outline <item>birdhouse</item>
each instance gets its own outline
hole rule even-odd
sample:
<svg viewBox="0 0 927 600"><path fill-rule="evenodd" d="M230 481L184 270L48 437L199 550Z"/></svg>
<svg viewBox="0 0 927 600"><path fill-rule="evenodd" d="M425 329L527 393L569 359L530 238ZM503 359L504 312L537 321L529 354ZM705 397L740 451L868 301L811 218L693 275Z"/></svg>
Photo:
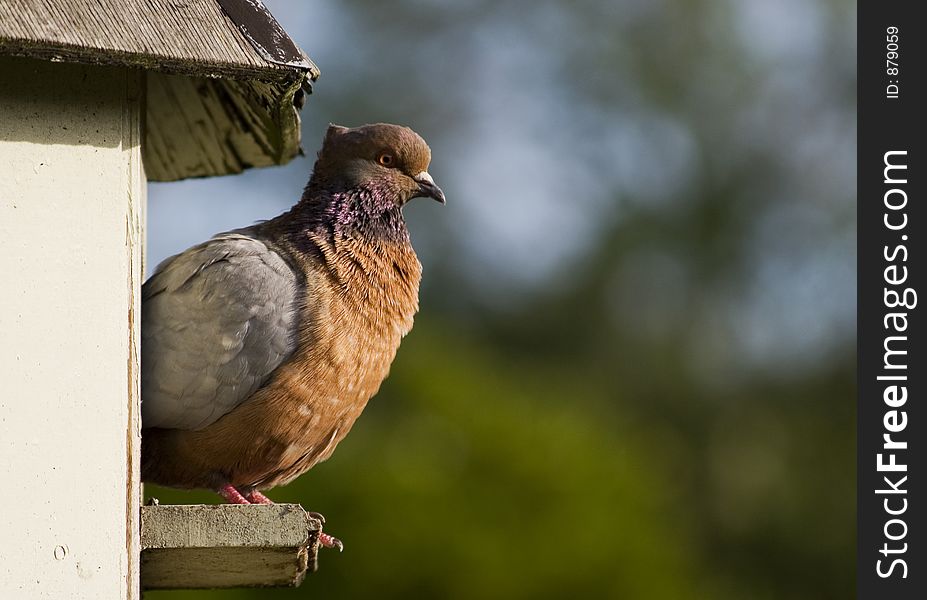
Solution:
<svg viewBox="0 0 927 600"><path fill-rule="evenodd" d="M157 563L173 545L208 557L211 545L176 524L191 518L201 538L213 528L227 549L237 545L225 525L244 513L206 512L171 515L149 512L150 530L143 533L140 513L139 306L143 274L147 180L166 181L237 173L245 169L285 163L299 152L299 109L319 71L257 0L0 0L0 319L0 475L6 488L0 499L0 587L7 598L139 598L139 556L144 547L160 551L150 560ZM304 517L285 508L268 507L276 515L267 526L289 520L307 531ZM172 569L173 587L186 587L198 576ZM269 584L274 580L250 580L239 573L233 585ZM275 532L262 530L254 535L271 545ZM205 582L212 586L228 584L220 574ZM306 545L299 535L281 544ZM252 527L261 527L261 516L245 521ZM307 562L304 554L280 560Z"/></svg>

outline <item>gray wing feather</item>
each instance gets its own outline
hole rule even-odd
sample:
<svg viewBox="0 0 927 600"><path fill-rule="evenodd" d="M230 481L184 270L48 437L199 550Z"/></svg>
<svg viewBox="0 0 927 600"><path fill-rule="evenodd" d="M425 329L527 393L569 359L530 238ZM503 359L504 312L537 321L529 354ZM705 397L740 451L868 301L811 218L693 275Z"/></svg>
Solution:
<svg viewBox="0 0 927 600"><path fill-rule="evenodd" d="M220 235L163 262L142 288L142 414L144 427L200 429L214 422L248 398L295 349L298 316L297 301L299 285L297 276L281 257L262 242L241 233L232 232Z"/></svg>

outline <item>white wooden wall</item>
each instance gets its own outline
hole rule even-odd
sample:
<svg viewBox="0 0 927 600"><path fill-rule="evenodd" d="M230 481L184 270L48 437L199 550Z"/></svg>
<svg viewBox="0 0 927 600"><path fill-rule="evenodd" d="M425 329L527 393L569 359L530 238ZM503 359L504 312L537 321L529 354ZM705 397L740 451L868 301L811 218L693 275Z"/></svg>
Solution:
<svg viewBox="0 0 927 600"><path fill-rule="evenodd" d="M139 73L125 69L90 67L0 57L0 483L0 594L2 598L134 599L138 592L139 336L139 288L141 284L145 183L140 151L142 85Z"/></svg>

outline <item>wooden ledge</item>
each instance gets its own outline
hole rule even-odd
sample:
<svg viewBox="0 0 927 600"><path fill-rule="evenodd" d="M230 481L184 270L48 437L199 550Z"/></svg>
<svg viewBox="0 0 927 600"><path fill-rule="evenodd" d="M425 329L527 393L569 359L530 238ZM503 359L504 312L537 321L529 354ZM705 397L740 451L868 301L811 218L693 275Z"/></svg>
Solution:
<svg viewBox="0 0 927 600"><path fill-rule="evenodd" d="M315 571L317 564L318 540L321 524L297 504L277 504L271 505L154 505L141 507L141 584L143 589L210 588L289 586L298 586L307 572Z"/></svg>

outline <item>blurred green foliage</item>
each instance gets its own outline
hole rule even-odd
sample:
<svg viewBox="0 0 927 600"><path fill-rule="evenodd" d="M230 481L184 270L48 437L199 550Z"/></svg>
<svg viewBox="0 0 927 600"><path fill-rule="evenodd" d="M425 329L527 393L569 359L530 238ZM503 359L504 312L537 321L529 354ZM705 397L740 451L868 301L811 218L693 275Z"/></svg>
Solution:
<svg viewBox="0 0 927 600"><path fill-rule="evenodd" d="M392 374L331 460L269 496L325 513L330 532L346 542L345 554L322 552L320 568L299 589L148 593L149 598L555 598L843 600L854 595L855 544L854 153L854 3L842 0L605 2L399 2L294 3L266 2L324 72L305 110L305 147L313 149L325 122L402 121L421 131L434 148L434 174L450 198L446 211L409 207L413 239L425 266L422 311L399 352ZM163 502L217 502L215 494L147 488ZM306 176L304 164L263 181L298 191Z"/></svg>

